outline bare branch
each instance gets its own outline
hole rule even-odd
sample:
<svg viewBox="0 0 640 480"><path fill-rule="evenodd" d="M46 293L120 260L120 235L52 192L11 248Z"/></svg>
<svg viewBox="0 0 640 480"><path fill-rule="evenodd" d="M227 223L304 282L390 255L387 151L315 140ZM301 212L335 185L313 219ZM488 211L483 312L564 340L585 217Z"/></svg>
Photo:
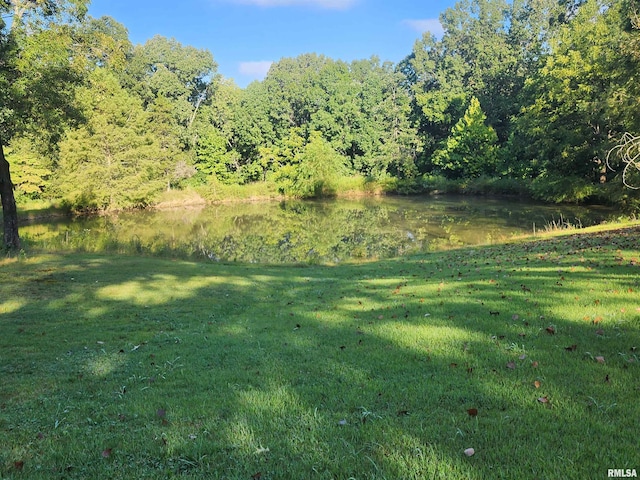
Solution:
<svg viewBox="0 0 640 480"><path fill-rule="evenodd" d="M615 171L610 162L612 156L618 156L624 165L622 174L623 184L628 188L636 190L640 190L640 185L636 185L629 179L640 175L640 136L635 136L626 131L623 136L615 147L608 151L606 162L609 169Z"/></svg>

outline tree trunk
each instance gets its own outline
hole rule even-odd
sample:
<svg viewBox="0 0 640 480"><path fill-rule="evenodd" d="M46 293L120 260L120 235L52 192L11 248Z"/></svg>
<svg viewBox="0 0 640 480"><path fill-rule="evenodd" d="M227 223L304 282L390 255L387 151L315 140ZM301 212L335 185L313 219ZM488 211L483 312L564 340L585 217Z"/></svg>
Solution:
<svg viewBox="0 0 640 480"><path fill-rule="evenodd" d="M4 155L2 142L0 139L0 195L2 203L4 230L4 247L11 250L16 250L20 248L20 241L18 231L18 224L17 211L14 194L14 188L10 174L10 167Z"/></svg>

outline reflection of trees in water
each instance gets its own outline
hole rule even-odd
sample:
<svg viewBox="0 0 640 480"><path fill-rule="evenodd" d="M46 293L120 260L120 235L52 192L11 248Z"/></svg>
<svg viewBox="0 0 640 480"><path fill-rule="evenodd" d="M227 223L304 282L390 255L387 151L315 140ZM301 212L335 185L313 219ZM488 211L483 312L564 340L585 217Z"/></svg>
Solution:
<svg viewBox="0 0 640 480"><path fill-rule="evenodd" d="M529 232L531 219L562 210L488 200L478 199L464 202L392 198L388 200L313 202L294 201L290 202L215 206L203 209L174 210L165 212L129 212L114 216L80 218L61 224L27 226L23 231L32 243L50 249L135 253L254 262L338 262L353 258L379 258L402 255L417 251L433 251L460 245L478 243L518 233Z"/></svg>
<svg viewBox="0 0 640 480"><path fill-rule="evenodd" d="M283 262L340 261L354 257L365 257L387 256L395 254L399 243L380 231L379 224L388 216L385 208L366 209L324 205L298 202L280 207L278 214L252 218L250 222L244 221L236 222L235 229L220 242L211 242L208 249L214 258L248 261L279 261Z"/></svg>

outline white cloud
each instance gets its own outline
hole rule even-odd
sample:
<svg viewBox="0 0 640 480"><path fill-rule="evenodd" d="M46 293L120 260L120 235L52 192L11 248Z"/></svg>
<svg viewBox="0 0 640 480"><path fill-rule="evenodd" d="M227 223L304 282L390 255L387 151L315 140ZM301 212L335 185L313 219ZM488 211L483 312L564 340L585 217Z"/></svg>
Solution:
<svg viewBox="0 0 640 480"><path fill-rule="evenodd" d="M344 10L349 8L355 4L358 0L227 0L234 3L267 7L296 6L313 6L327 9Z"/></svg>
<svg viewBox="0 0 640 480"><path fill-rule="evenodd" d="M444 30L439 20L437 19L410 19L408 20L404 20L403 23L413 29L422 34L422 33L429 32L435 36L440 37L444 34Z"/></svg>
<svg viewBox="0 0 640 480"><path fill-rule="evenodd" d="M246 62L240 62L238 69L239 73L245 76L250 77L253 79L262 80L266 75L273 62L271 61L248 61Z"/></svg>

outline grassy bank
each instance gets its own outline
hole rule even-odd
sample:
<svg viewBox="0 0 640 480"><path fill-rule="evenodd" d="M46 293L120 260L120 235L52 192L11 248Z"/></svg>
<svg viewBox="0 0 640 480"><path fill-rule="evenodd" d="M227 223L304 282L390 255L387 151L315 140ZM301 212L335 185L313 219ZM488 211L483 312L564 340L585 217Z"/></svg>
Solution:
<svg viewBox="0 0 640 480"><path fill-rule="evenodd" d="M640 264L639 227L577 234L391 260L336 266L271 266L210 264L136 257L88 255L37 255L3 260L0 270L0 478L210 478L251 479L606 478L608 468L640 468L637 434L640 381Z"/></svg>

